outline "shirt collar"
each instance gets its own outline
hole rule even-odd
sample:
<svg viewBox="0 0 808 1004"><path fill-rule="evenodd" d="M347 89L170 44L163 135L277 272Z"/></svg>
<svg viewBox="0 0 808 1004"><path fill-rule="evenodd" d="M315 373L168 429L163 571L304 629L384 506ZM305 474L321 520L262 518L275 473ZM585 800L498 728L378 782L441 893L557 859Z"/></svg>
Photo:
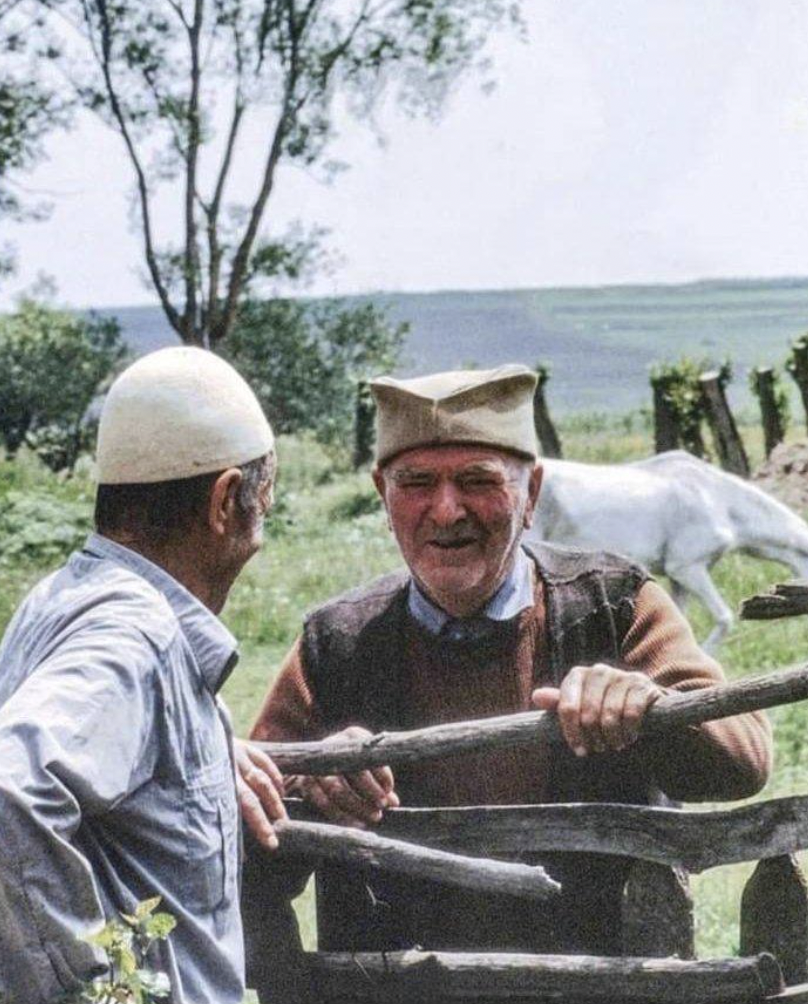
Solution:
<svg viewBox="0 0 808 1004"><path fill-rule="evenodd" d="M501 585L476 617L496 621L505 621L513 619L524 610L534 605L534 595L532 561L520 546L513 567ZM452 618L441 608L432 602L422 591L414 579L411 579L408 595L408 608L411 615L432 634L439 634Z"/></svg>
<svg viewBox="0 0 808 1004"><path fill-rule="evenodd" d="M84 552L99 558L110 560L131 570L161 592L171 607L192 650L206 685L214 693L220 689L238 660L237 641L215 614L165 570L140 554L100 534L91 534L85 543Z"/></svg>

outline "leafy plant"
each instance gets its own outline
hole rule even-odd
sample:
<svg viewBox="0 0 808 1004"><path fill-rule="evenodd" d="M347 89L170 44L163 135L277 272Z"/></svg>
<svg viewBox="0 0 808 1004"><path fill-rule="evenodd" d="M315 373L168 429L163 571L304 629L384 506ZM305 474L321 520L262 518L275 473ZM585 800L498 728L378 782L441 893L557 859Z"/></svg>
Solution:
<svg viewBox="0 0 808 1004"><path fill-rule="evenodd" d="M51 469L72 471L80 453L88 447L91 436L87 421L88 408L125 357L125 350L116 321L97 317L81 318L29 300L22 303L16 313L0 319L0 436L10 457L25 443L30 446Z"/></svg>
<svg viewBox="0 0 808 1004"><path fill-rule="evenodd" d="M281 434L311 430L320 442L340 449L349 445L354 424L357 382L395 367L407 326L390 324L385 313L369 302L353 307L337 301L307 303L296 300L275 299L250 303L242 310L238 324L225 348L225 355L248 380L259 398L275 430Z"/></svg>
<svg viewBox="0 0 808 1004"><path fill-rule="evenodd" d="M87 1002L94 1004L149 1004L167 998L172 990L166 973L152 971L145 963L150 949L155 942L166 940L176 925L176 919L168 913L156 912L161 900L159 896L138 903L134 915L121 914L121 919L108 922L100 931L86 939L105 953L109 968L109 978L102 982L95 982L84 987L76 999L76 1004Z"/></svg>
<svg viewBox="0 0 808 1004"><path fill-rule="evenodd" d="M81 544L91 528L89 500L75 499L64 499L44 491L27 492L12 490L0 494L0 568L10 568L21 564L54 565Z"/></svg>

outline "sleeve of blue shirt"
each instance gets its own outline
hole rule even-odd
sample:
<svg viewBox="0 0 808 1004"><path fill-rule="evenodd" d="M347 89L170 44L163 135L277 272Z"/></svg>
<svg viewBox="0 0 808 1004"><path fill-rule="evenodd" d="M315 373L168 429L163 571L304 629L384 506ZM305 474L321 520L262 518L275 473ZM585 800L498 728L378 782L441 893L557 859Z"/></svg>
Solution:
<svg viewBox="0 0 808 1004"><path fill-rule="evenodd" d="M94 624L73 631L33 671L0 710L0 990L27 1004L46 1004L103 969L98 953L81 938L104 924L96 877L74 841L83 818L110 810L148 777L154 765L155 671L160 658L145 636L130 626Z"/></svg>

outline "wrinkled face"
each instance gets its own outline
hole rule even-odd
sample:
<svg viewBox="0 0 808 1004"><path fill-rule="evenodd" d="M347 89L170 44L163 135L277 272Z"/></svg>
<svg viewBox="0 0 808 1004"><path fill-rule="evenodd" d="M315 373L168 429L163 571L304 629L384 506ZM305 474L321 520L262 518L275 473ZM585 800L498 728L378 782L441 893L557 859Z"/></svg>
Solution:
<svg viewBox="0 0 808 1004"><path fill-rule="evenodd" d="M401 454L373 476L386 505L390 525L410 571L427 594L453 616L465 616L479 609L495 592L511 568L523 529L530 525L541 481L541 468L499 450L462 446L418 448Z"/></svg>

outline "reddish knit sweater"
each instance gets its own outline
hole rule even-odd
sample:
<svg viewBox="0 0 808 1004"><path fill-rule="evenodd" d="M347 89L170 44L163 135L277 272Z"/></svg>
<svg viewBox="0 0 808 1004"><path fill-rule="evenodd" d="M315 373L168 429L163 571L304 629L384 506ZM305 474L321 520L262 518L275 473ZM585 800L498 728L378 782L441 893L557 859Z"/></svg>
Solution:
<svg viewBox="0 0 808 1004"><path fill-rule="evenodd" d="M460 657L411 619L406 631L408 674L404 696L414 727L449 721L477 718L528 710L534 687L550 680L542 675L545 613L541 583L537 583L534 607L522 613L514 630L499 646L467 651ZM771 730L766 715L756 712L688 729L648 746L650 777L669 797L679 800L729 799L744 797L762 788L771 770ZM404 805L510 804L538 803L544 800L551 750L519 748L446 758L399 770L396 784ZM620 668L642 671L662 688L685 691L713 685L725 679L719 665L699 648L686 620L662 588L650 580L639 589L633 620L622 645ZM323 729L297 641L287 656L276 681L268 693L252 732L252 738L268 741L287 741L323 738ZM288 778L288 791L295 788L294 778Z"/></svg>

